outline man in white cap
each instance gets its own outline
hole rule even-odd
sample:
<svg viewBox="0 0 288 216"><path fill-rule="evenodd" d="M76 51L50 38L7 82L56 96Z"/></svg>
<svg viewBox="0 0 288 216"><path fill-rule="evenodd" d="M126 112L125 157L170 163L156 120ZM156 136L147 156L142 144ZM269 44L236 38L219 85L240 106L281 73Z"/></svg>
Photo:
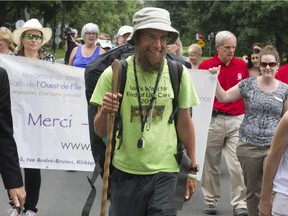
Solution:
<svg viewBox="0 0 288 216"><path fill-rule="evenodd" d="M127 68L126 85L123 94L111 94L112 68L108 67L102 74L99 79L90 101L93 104L98 106L98 111L94 120L95 133L102 138L107 135L107 118L109 113L118 111L119 105L119 99L122 99L121 107L119 111L122 121L123 129L120 140L117 139L112 162L111 187L111 200L110 215L141 216L147 215L168 216L177 215L174 202L179 166L174 156L177 152L177 134L184 145L188 156L191 160L190 169L194 175L197 171L195 152L195 133L193 123L190 116L190 110L191 106L198 104L199 100L188 72L184 66L183 69L178 98L178 104L177 123L168 124L168 120L173 108L172 101L174 97L166 57L167 44L175 42L179 34L171 25L169 12L160 8L147 7L140 10L134 14L133 20L134 28L127 42L135 46L135 55L127 58ZM189 200L196 189L196 180L185 180L183 186L187 189L184 197L180 200Z"/></svg>
<svg viewBox="0 0 288 216"><path fill-rule="evenodd" d="M119 28L121 29L119 29L115 39L116 39L116 45L119 46L126 44L127 42L128 37L129 37L133 30L133 27L131 26L125 25L121 27Z"/></svg>

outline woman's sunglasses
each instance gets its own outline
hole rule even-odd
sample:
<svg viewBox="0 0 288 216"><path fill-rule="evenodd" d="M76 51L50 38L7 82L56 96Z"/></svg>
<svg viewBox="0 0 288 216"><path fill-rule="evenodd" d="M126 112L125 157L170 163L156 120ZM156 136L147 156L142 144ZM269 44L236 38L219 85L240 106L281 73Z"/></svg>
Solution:
<svg viewBox="0 0 288 216"><path fill-rule="evenodd" d="M30 40L32 40L34 38L37 40L42 40L43 39L43 35L39 34L40 35L28 34L24 34L23 38Z"/></svg>
<svg viewBox="0 0 288 216"><path fill-rule="evenodd" d="M264 62L260 62L260 67L267 67L268 64L270 68L276 67L277 65L277 63L275 62L268 62L270 63Z"/></svg>

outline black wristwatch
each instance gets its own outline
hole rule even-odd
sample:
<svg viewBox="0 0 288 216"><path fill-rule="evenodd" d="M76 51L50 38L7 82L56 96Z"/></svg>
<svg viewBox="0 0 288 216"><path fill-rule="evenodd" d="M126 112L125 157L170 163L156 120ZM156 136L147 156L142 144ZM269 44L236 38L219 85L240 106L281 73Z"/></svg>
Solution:
<svg viewBox="0 0 288 216"><path fill-rule="evenodd" d="M190 167L189 171L198 172L199 172L199 165L197 164L193 165L195 166Z"/></svg>

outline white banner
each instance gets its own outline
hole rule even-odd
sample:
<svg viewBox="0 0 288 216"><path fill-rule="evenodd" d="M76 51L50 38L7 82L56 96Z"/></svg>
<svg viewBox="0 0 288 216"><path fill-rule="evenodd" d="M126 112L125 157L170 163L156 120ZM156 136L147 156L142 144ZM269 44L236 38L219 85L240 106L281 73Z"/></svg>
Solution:
<svg viewBox="0 0 288 216"><path fill-rule="evenodd" d="M0 65L6 69L9 75L11 96L12 110L14 129L14 136L16 140L18 149L21 167L48 169L75 170L92 171L95 164L92 155L89 136L87 109L87 104L85 94L84 73L84 69L46 61L0 54ZM193 120L196 132L196 153L197 161L202 169L206 148L207 133L210 122L216 84L216 76L212 76L207 70L189 70L201 102L200 105L193 108ZM200 181L202 170L198 175Z"/></svg>
<svg viewBox="0 0 288 216"><path fill-rule="evenodd" d="M201 181L202 173L206 149L208 132L212 114L212 111L215 93L217 81L217 76L212 74L207 70L202 70L190 69L189 72L191 76L199 98L201 103L197 106L193 107L193 112L192 117L195 128L196 140L196 160L200 167L200 171L198 174L198 180Z"/></svg>
<svg viewBox="0 0 288 216"><path fill-rule="evenodd" d="M87 110L87 104L85 96L84 69L46 61L35 59L5 55L0 55L0 65L6 69L9 75L14 131L14 135L17 145L21 167L52 169L78 170L93 171L95 163L93 159L90 145Z"/></svg>

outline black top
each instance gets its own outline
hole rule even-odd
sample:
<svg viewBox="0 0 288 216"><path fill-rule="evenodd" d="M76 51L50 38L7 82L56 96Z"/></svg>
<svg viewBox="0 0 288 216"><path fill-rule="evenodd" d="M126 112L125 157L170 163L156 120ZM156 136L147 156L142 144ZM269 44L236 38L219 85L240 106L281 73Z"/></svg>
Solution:
<svg viewBox="0 0 288 216"><path fill-rule="evenodd" d="M22 177L20 170L18 155L17 149L15 141L13 137L13 125L12 120L11 109L10 90L8 77L7 73L5 69L0 67L0 173L1 173L5 188L8 189L17 188L23 186L23 182Z"/></svg>

